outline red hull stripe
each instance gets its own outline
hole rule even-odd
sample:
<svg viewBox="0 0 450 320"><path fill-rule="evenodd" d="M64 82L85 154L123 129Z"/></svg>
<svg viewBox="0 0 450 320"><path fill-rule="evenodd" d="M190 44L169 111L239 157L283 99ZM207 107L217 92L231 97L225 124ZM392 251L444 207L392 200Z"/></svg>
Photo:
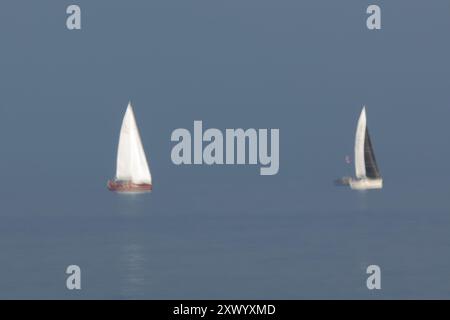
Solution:
<svg viewBox="0 0 450 320"><path fill-rule="evenodd" d="M147 191L151 191L152 189L152 185L150 184L136 184L129 182L122 182L108 181L108 182L107 186L110 191L125 192L132 192Z"/></svg>

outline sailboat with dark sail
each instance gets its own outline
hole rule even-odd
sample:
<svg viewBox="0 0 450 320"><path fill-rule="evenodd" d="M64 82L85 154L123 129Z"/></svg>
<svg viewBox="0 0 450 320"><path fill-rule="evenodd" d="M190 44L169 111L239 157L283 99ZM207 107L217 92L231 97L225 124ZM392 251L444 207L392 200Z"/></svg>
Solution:
<svg viewBox="0 0 450 320"><path fill-rule="evenodd" d="M352 178L342 178L340 183L348 185L355 190L381 189L383 186L383 181L376 160L372 144L367 125L366 108L363 107L358 121L355 139L354 153L355 161L355 169L356 179Z"/></svg>

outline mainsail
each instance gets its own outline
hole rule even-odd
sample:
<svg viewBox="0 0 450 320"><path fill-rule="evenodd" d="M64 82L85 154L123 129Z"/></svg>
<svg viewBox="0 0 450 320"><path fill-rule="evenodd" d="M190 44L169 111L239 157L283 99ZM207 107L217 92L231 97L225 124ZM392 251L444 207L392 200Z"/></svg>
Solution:
<svg viewBox="0 0 450 320"><path fill-rule="evenodd" d="M380 175L376 161L370 137L367 126L366 113L365 106L361 112L358 122L355 139L355 170L357 179L369 178L373 179L380 178Z"/></svg>
<svg viewBox="0 0 450 320"><path fill-rule="evenodd" d="M130 181L137 184L151 184L151 175L139 133L131 103L130 102L124 117L121 129L118 150L117 158L116 179L122 181Z"/></svg>

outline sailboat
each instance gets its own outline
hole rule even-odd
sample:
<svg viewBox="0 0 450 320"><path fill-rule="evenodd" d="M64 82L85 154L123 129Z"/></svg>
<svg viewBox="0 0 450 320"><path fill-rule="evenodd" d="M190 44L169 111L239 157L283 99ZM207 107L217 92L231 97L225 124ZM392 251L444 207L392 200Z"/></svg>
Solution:
<svg viewBox="0 0 450 320"><path fill-rule="evenodd" d="M367 125L366 108L363 107L358 121L355 139L354 153L355 161L355 169L356 179L347 177L340 180L341 184L349 185L352 189L357 190L380 189L383 187L383 181L376 161L374 152Z"/></svg>
<svg viewBox="0 0 450 320"><path fill-rule="evenodd" d="M137 125L132 105L129 103L123 119L120 135L117 156L117 160L116 175L115 179L108 181L107 186L109 190L117 192L128 192L132 193L139 192L148 192L152 190L152 180L150 171Z"/></svg>

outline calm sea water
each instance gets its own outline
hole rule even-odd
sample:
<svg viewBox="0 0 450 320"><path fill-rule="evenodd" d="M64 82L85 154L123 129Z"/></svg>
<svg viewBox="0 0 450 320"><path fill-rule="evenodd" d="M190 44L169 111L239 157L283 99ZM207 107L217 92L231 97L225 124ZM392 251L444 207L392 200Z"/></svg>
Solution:
<svg viewBox="0 0 450 320"><path fill-rule="evenodd" d="M365 28L366 4L359 1L229 1L221 3L182 0L169 2L78 1L82 9L82 30L74 33L65 29L66 5L48 1L3 1L0 12L0 253L0 298L187 298L447 298L450 293L450 186L448 182L450 95L448 88L450 5L447 1L413 1L379 2L382 8L382 31L370 32ZM280 128L280 172L277 176L261 177L257 166L174 166L170 158L172 130L182 127L192 130L193 120L202 120L205 128ZM125 196L107 192L106 181L114 176L116 151L121 120L129 99L133 102L154 180L154 192L145 195ZM363 103L367 106L369 130L386 187L380 191L362 193L332 186L333 179L352 174L353 167L343 160L352 153L356 121ZM377 263L382 269L382 291L366 290L366 266ZM74 263L82 269L82 291L67 291L65 268Z"/></svg>

